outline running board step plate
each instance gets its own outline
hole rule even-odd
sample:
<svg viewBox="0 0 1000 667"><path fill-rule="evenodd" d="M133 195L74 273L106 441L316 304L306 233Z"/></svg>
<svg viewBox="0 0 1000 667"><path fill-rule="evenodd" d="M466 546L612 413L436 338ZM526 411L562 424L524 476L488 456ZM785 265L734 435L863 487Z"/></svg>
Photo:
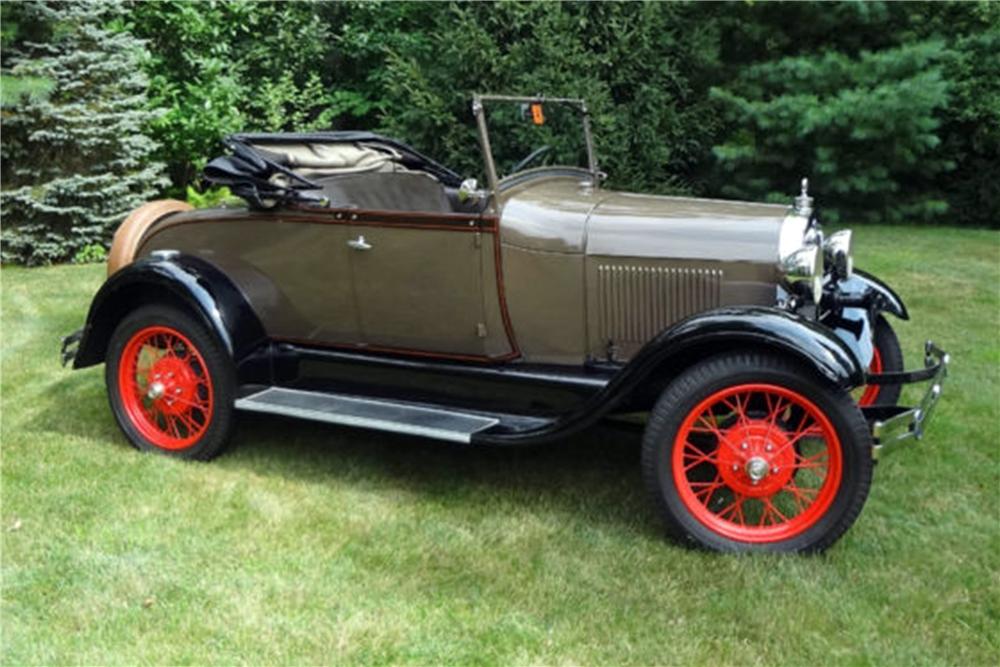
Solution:
<svg viewBox="0 0 1000 667"><path fill-rule="evenodd" d="M276 387L272 387L236 400L235 409L276 414L343 425L361 427L457 442L469 443L473 434L496 425L500 419L475 414L370 398L331 394Z"/></svg>

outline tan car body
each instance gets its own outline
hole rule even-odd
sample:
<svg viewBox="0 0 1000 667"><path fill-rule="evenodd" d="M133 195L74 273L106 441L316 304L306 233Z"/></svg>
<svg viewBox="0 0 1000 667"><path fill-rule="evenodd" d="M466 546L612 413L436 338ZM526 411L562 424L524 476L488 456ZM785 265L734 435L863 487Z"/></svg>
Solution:
<svg viewBox="0 0 1000 667"><path fill-rule="evenodd" d="M163 215L140 215L121 228L112 252L119 269L127 262L117 244L126 240L134 244L133 260L160 250L175 250L202 258L223 270L246 296L269 335L275 339L327 346L490 361L522 360L537 363L580 364L589 359L626 360L655 334L684 317L724 304L774 304L778 279L778 235L787 207L733 202L628 194L592 188L582 176L539 170L527 181L501 191L493 208L501 213L476 215L303 208L262 211L244 209L185 211L160 201L146 206ZM348 244L362 237L370 249L359 253Z"/></svg>

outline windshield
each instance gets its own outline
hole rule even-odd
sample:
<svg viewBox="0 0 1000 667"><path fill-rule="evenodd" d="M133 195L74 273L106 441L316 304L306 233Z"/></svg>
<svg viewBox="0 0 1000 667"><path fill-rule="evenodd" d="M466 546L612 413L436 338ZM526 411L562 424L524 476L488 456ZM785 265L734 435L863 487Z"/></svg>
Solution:
<svg viewBox="0 0 1000 667"><path fill-rule="evenodd" d="M480 131L486 133L490 155L485 156L488 161L492 159L498 181L529 169L544 167L569 167L592 171L597 167L591 164L588 148L589 138L585 108L582 101L538 98L519 98L495 96L485 96L476 99L481 101Z"/></svg>

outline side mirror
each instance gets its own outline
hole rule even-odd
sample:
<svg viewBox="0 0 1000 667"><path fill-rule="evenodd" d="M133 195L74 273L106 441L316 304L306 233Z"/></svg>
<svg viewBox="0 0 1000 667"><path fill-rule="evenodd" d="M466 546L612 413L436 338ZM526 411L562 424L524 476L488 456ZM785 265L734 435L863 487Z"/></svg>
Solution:
<svg viewBox="0 0 1000 667"><path fill-rule="evenodd" d="M479 189L478 182L475 178L470 178L463 181L460 185L457 193L459 201L463 203L478 203L482 198L484 193Z"/></svg>

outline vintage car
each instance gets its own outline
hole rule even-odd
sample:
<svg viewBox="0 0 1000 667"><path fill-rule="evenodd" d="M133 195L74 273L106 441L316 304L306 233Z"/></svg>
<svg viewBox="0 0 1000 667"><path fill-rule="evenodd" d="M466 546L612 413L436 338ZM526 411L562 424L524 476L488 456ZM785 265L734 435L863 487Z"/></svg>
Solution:
<svg viewBox="0 0 1000 667"><path fill-rule="evenodd" d="M239 411L268 413L479 445L519 445L563 441L605 417L645 418L641 466L648 492L669 533L683 542L724 551L820 551L835 542L859 515L868 493L876 457L890 444L921 436L947 373L948 356L928 342L922 368L908 372L888 317L909 319L902 299L880 280L853 267L850 231L823 234L804 184L791 206L616 192L603 189L586 106L580 99L480 95L471 103L486 184L485 188L397 141L366 132L233 135L226 143L232 154L209 162L205 177L231 188L247 205L196 210L179 201L153 201L134 211L117 230L110 253L107 280L95 297L83 328L63 341L64 359L80 369L103 362L112 411L126 437L139 449L204 461L222 452ZM897 406L901 384L930 381L918 408Z"/></svg>

